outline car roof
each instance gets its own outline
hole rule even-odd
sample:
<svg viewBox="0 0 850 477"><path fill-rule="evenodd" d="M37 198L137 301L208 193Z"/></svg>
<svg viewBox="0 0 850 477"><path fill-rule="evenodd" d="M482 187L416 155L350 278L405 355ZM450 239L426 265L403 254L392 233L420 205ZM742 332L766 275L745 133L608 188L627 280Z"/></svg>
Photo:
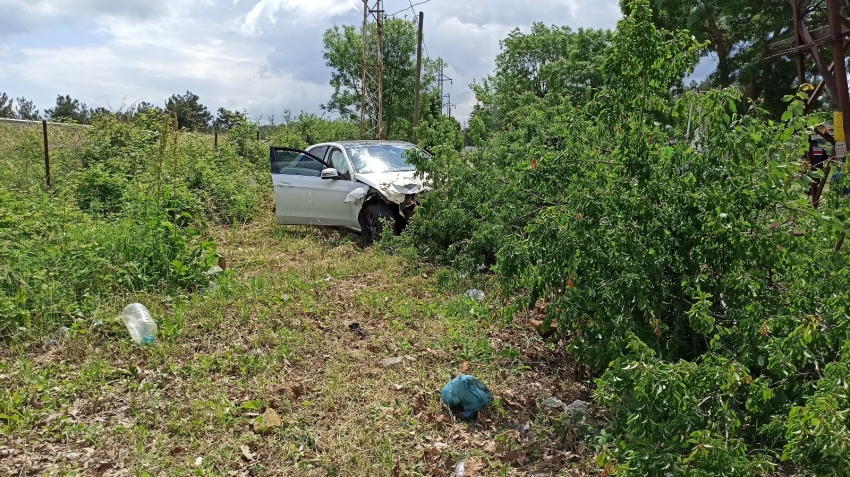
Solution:
<svg viewBox="0 0 850 477"><path fill-rule="evenodd" d="M414 146L411 143L402 141L374 140L359 140L357 141L348 141L330 142L313 145L309 147L338 145L344 147L361 147L365 146L388 145L397 145Z"/></svg>

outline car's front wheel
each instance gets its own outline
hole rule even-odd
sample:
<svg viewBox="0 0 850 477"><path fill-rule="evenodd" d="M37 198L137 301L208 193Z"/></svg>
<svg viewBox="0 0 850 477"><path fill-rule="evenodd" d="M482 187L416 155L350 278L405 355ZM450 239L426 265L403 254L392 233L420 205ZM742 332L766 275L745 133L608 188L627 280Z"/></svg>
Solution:
<svg viewBox="0 0 850 477"><path fill-rule="evenodd" d="M383 203L376 203L368 205L361 215L361 229L364 240L368 243L373 243L381 240L385 223L394 224L395 218L389 206Z"/></svg>

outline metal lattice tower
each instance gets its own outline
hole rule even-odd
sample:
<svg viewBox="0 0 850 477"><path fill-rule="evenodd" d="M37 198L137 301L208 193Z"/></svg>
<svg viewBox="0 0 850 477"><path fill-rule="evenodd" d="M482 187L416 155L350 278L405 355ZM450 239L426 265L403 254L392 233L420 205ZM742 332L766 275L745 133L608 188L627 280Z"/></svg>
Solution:
<svg viewBox="0 0 850 477"><path fill-rule="evenodd" d="M840 125L836 119L835 137L825 131L819 131L820 135L835 146L836 156L843 158L846 153L846 141L850 134L850 93L848 86L846 64L846 50L850 43L850 18L843 16L841 0L825 0L827 25L818 25L814 23L823 23L823 19L812 15L816 6L822 10L824 2L814 2L810 0L790 0L792 8L793 37L773 42L772 49L779 52L764 59L768 60L784 56L796 57L799 83L804 85L808 80L806 70L806 57L811 56L821 79L810 94L805 107L805 113L811 112L826 89L837 104L841 119ZM822 179L814 182L811 186L811 194L814 207L818 207L826 181ZM831 44L832 63L827 65L827 57L822 54L821 48ZM810 164L814 167L815 161L812 149L806 154ZM830 165L825 166L825 176L829 177Z"/></svg>
<svg viewBox="0 0 850 477"><path fill-rule="evenodd" d="M439 59L439 72L437 78L439 92L440 96L441 104L441 108L444 113L448 107L448 115L451 116L451 104L450 93L448 96L448 105L446 104L446 100L447 96L444 92L444 84L447 80L451 84L453 84L453 80L449 77L444 74L444 68L445 66L442 60L443 59Z"/></svg>
<svg viewBox="0 0 850 477"><path fill-rule="evenodd" d="M383 30L383 0L363 0L363 11L364 17L362 31L363 44L362 53L361 113L361 139L384 139L383 104L382 78L383 74L382 40ZM374 22L375 28L371 28Z"/></svg>

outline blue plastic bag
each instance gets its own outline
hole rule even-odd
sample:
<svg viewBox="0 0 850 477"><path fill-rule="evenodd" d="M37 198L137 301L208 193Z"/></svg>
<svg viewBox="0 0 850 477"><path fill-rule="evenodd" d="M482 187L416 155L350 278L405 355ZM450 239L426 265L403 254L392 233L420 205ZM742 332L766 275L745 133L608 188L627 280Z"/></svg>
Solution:
<svg viewBox="0 0 850 477"><path fill-rule="evenodd" d="M441 391L441 396L444 403L451 408L459 407L463 407L463 418L468 420L476 417L478 412L485 406L493 403L493 395L486 386L473 376L467 375L461 375L448 383Z"/></svg>

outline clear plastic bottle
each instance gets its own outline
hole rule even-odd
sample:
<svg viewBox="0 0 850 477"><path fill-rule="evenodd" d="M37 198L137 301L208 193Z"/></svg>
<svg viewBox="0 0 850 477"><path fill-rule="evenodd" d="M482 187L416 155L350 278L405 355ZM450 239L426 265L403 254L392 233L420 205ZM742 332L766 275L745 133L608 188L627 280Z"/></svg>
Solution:
<svg viewBox="0 0 850 477"><path fill-rule="evenodd" d="M157 325L144 305L138 303L134 303L129 305L121 312L120 317L130 333L133 340L137 343L143 343L150 344L154 343L157 332Z"/></svg>

